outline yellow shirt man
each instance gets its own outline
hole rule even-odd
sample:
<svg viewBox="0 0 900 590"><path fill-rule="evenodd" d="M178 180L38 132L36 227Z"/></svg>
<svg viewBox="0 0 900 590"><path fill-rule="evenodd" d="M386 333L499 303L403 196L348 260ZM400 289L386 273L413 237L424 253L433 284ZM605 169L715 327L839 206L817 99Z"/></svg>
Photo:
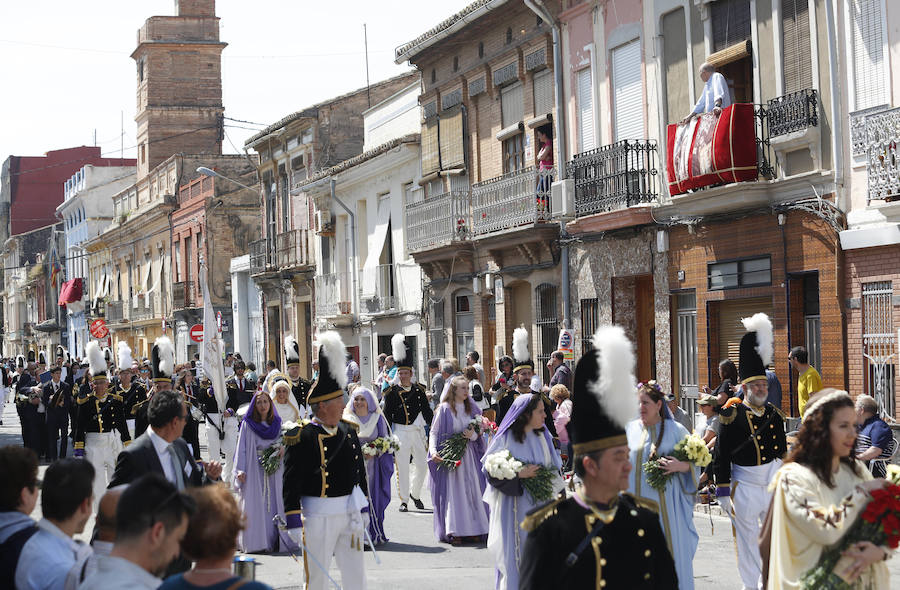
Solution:
<svg viewBox="0 0 900 590"><path fill-rule="evenodd" d="M801 418L804 414L805 408L810 397L824 387L822 381L821 377L817 370L810 365L807 370L799 377L798 386L798 405Z"/></svg>

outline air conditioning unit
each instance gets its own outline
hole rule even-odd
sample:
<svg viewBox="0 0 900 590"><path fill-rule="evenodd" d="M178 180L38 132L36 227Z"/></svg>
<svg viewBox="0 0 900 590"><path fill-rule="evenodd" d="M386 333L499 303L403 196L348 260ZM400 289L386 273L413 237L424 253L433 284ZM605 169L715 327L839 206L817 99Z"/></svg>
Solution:
<svg viewBox="0 0 900 590"><path fill-rule="evenodd" d="M551 186L551 216L554 218L560 218L562 219L575 217L575 194L574 179L566 179L553 182Z"/></svg>

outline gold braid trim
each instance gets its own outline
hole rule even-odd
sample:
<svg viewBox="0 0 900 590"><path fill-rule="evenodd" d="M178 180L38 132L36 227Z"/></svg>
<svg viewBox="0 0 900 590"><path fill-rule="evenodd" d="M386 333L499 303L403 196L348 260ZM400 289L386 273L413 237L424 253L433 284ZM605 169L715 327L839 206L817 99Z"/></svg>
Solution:
<svg viewBox="0 0 900 590"><path fill-rule="evenodd" d="M298 443L300 439L301 428L298 426L285 433L283 436L284 444L287 446L291 446Z"/></svg>
<svg viewBox="0 0 900 590"><path fill-rule="evenodd" d="M733 406L725 411L729 413L719 413L719 417L720 423L724 425L731 424L735 419L737 415L737 411L734 406Z"/></svg>
<svg viewBox="0 0 900 590"><path fill-rule="evenodd" d="M551 516L556 514L558 504L564 500L558 498L526 515L521 524L521 528L527 532L531 532L541 525L546 520Z"/></svg>

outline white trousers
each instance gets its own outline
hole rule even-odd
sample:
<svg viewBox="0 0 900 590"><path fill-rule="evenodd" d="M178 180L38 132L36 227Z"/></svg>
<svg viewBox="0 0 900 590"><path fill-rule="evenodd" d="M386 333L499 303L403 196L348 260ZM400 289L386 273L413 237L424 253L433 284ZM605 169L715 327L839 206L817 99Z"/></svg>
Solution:
<svg viewBox="0 0 900 590"><path fill-rule="evenodd" d="M309 556L314 556L316 563L329 570L333 556L340 571L340 583L342 588L349 590L353 589L365 590L367 586L364 565L364 557L363 546L364 532L361 519L352 520L350 513L345 512L337 514L305 514L304 519L304 539L309 555L303 554L306 574L306 590L326 590L333 587L323 572Z"/></svg>
<svg viewBox="0 0 900 590"><path fill-rule="evenodd" d="M732 478L733 482L732 499L739 574L744 588L762 590L761 569L762 565L758 541L761 527L766 515L772 495L768 490L769 479L774 475L781 463L771 464L755 467L733 466Z"/></svg>
<svg viewBox="0 0 900 590"><path fill-rule="evenodd" d="M427 471L425 436L424 426L406 425L393 424L393 432L400 441L400 448L395 454L398 479L399 495L402 503L408 503L410 495L421 500L421 491ZM415 472L411 490L410 488L410 456L412 456Z"/></svg>
<svg viewBox="0 0 900 590"><path fill-rule="evenodd" d="M126 419L127 426L131 439L131 440L135 440L136 436L135 435L136 422L135 419Z"/></svg>
<svg viewBox="0 0 900 590"><path fill-rule="evenodd" d="M221 414L208 414L206 425L207 442L210 457L210 461L222 461L223 468L222 476L225 481L230 483L237 443L239 425L237 416L224 417L224 439L220 441L218 432L210 423L210 419L221 427L223 419ZM221 459L220 450L224 455L224 460Z"/></svg>
<svg viewBox="0 0 900 590"><path fill-rule="evenodd" d="M102 433L86 433L84 446L85 458L94 466L95 474L93 485L93 508L96 513L101 498L113 476L118 455L124 448L118 432L106 432Z"/></svg>

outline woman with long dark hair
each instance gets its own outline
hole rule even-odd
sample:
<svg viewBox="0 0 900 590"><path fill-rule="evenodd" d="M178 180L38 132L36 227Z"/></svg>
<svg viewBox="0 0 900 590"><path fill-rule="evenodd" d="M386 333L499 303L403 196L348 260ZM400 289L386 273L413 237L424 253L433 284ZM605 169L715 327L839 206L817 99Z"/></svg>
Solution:
<svg viewBox="0 0 900 590"><path fill-rule="evenodd" d="M457 376L451 379L449 389L435 412L430 431L428 450L431 490L434 509L434 528L436 540L456 544L468 541L481 541L488 532L488 516L486 507L482 499L485 489L485 478L481 470L481 463L486 447L485 439L471 425L472 420L482 416L482 411L469 394L469 383L465 377ZM441 465L440 449L446 440L458 433L462 433L468 440L458 467L450 468Z"/></svg>
<svg viewBox="0 0 900 590"><path fill-rule="evenodd" d="M633 470L630 476L628 491L638 499L658 505L660 522L669 549L675 562L680 590L690 590L694 588L693 575L693 560L699 540L693 521L693 507L700 470L690 463L678 460L671 456L677 443L689 434L683 425L672 419L666 407L665 397L659 385L651 381L638 386L640 417L625 425ZM650 486L642 466L645 462L659 459L665 473L673 475L662 492Z"/></svg>
<svg viewBox="0 0 900 590"><path fill-rule="evenodd" d="M856 415L852 399L846 392L828 388L809 399L795 445L784 465L777 472L773 486L772 522L767 589L774 590L799 588L802 576L815 567L824 549L838 543L867 505L871 492L884 486L886 480L874 478L853 455L856 438ZM877 590L890 588L889 572L883 561L890 556L889 550L865 541L856 544L846 553L854 559L845 574L852 578L856 587Z"/></svg>
<svg viewBox="0 0 900 590"><path fill-rule="evenodd" d="M277 550L280 546L284 547L285 539L280 537L273 518L276 514L284 517L282 490L284 465L279 455L278 468L268 475L260 461L260 454L280 440L282 420L275 410L269 394L259 389L252 398L240 426L234 461L232 480L240 496L240 505L248 523L239 538L239 547L244 552L264 552Z"/></svg>
<svg viewBox="0 0 900 590"><path fill-rule="evenodd" d="M545 427L545 405L540 394L524 394L517 397L503 419L485 454L485 459L496 452L509 451L512 457L522 462L524 466L512 479L496 479L485 472L489 484L483 496L490 510L490 527L488 535L488 548L494 556L497 570L496 590L514 590L519 588L519 563L527 534L520 526L526 515L538 503L523 486L522 480L535 476L541 466L557 470L561 468L560 454L554 449L550 435ZM561 475L554 485L555 492L562 489L563 483Z"/></svg>

